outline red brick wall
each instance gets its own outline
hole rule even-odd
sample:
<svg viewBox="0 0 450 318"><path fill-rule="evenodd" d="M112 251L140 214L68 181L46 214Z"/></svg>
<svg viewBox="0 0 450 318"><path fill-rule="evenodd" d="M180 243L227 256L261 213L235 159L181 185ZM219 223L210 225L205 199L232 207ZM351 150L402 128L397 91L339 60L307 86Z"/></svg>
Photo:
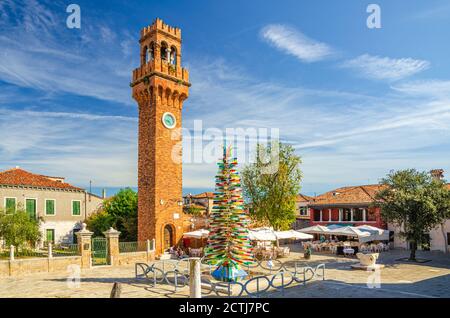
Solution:
<svg viewBox="0 0 450 318"><path fill-rule="evenodd" d="M334 223L339 224L339 208L332 208L332 220L328 223L328 208L324 208L322 214L322 222L318 221L314 221L314 212L318 213L320 209L316 209L310 208L310 222L311 226L316 225L329 225ZM386 223L382 220L380 208L376 207L370 207L367 212L367 220L369 217L369 213L373 213L374 217L374 221L358 222L352 222L344 221L341 223L349 224L353 224L354 226L363 225L369 225L381 228L386 229L387 227ZM362 209L365 206L361 206Z"/></svg>

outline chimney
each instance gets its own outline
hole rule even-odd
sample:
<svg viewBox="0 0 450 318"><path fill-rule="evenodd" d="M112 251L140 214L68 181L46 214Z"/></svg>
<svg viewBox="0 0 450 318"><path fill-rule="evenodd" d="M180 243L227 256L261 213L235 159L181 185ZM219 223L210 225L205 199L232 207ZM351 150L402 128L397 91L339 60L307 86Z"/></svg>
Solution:
<svg viewBox="0 0 450 318"><path fill-rule="evenodd" d="M431 170L430 173L433 178L439 180L443 180L444 176L444 170L442 169L433 169L435 170Z"/></svg>
<svg viewBox="0 0 450 318"><path fill-rule="evenodd" d="M105 199L106 199L106 189L103 188L102 191L102 198Z"/></svg>

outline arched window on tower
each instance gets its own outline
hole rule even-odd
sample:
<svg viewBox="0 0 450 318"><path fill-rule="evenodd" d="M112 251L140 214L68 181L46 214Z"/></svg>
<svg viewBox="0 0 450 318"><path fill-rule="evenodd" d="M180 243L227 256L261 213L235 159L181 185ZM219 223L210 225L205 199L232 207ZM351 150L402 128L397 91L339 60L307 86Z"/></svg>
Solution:
<svg viewBox="0 0 450 318"><path fill-rule="evenodd" d="M153 41L150 45L150 49L149 52L150 60L153 60L155 56L155 45Z"/></svg>
<svg viewBox="0 0 450 318"><path fill-rule="evenodd" d="M168 46L166 42L162 42L161 45L161 59L165 61L168 61Z"/></svg>
<svg viewBox="0 0 450 318"><path fill-rule="evenodd" d="M143 49L143 64L147 63L148 61L148 54L149 56L148 48L146 45Z"/></svg>
<svg viewBox="0 0 450 318"><path fill-rule="evenodd" d="M177 63L177 51L176 47L172 46L170 50L170 57L169 61L171 65L176 65Z"/></svg>

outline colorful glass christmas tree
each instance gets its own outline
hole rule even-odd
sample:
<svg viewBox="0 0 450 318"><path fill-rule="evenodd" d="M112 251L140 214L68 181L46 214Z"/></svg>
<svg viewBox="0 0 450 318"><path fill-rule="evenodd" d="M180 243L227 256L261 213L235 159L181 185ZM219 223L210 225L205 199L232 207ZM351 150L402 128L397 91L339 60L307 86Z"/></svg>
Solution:
<svg viewBox="0 0 450 318"><path fill-rule="evenodd" d="M248 226L250 221L247 214L244 210L241 185L239 175L236 169L237 163L237 158L231 156L231 147L224 147L223 159L218 163L219 171L216 177L216 187L214 197L214 204L210 218L210 230L207 247L205 249L205 258L208 263L212 265L217 265L217 269L213 272L213 276L219 280L228 281L235 281L248 275L240 268L240 264L251 265L253 261L252 246L248 236Z"/></svg>

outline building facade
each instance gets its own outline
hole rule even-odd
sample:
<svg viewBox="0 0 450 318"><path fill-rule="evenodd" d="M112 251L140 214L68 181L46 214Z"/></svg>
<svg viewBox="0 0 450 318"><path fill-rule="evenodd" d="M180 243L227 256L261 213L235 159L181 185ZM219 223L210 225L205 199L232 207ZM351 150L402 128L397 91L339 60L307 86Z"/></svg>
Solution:
<svg viewBox="0 0 450 318"><path fill-rule="evenodd" d="M307 204L309 208L309 217L310 225L330 225L332 224L356 226L361 225L369 225L384 229L390 230L390 240L394 248L409 249L409 243L404 240L400 235L401 229L393 225L382 220L380 208L373 207L376 193L381 189L381 185L363 185L361 186L352 186L339 188L316 197ZM418 248L422 250L450 251L450 219L443 224L430 231L427 236L430 240ZM450 190L450 184L447 184L448 189Z"/></svg>
<svg viewBox="0 0 450 318"><path fill-rule="evenodd" d="M310 215L309 204L315 199L312 197L310 197L303 194L299 194L297 197L296 202L296 221L294 225L294 229L299 229L307 227L311 225L310 220Z"/></svg>
<svg viewBox="0 0 450 318"><path fill-rule="evenodd" d="M189 217L183 213L181 152L182 148L182 112L183 102L187 99L190 85L188 71L181 66L181 29L167 25L161 19L156 19L153 24L141 30L140 42L140 66L133 71L131 84L133 97L138 104L139 113L138 150L138 239L142 241L155 239L157 255L179 242L184 231L190 228Z"/></svg>
<svg viewBox="0 0 450 318"><path fill-rule="evenodd" d="M98 210L104 199L89 193L82 189L71 185L65 182L64 178L60 177L50 177L31 173L20 168L16 168L0 172L0 210L6 213L13 213L18 210L25 210L30 216L41 220L40 226L42 234L42 242L65 243L76 243L76 232L81 229L81 225L89 215Z"/></svg>
<svg viewBox="0 0 450 318"><path fill-rule="evenodd" d="M369 225L385 229L387 228L387 224L382 219L380 209L376 207L371 206L375 200L375 195L380 189L380 185L363 185L361 186L352 186L339 188L325 193L314 198L314 200L309 204L310 222L311 225L325 225L336 224L356 226L361 225Z"/></svg>
<svg viewBox="0 0 450 318"><path fill-rule="evenodd" d="M188 214L191 207L192 208L197 211L196 215L191 215L191 230L194 230L204 228L208 228L209 225L208 220L209 216L212 211L214 202L214 192L203 192L203 193L192 195L191 194L187 195L183 198L184 202L184 209Z"/></svg>

